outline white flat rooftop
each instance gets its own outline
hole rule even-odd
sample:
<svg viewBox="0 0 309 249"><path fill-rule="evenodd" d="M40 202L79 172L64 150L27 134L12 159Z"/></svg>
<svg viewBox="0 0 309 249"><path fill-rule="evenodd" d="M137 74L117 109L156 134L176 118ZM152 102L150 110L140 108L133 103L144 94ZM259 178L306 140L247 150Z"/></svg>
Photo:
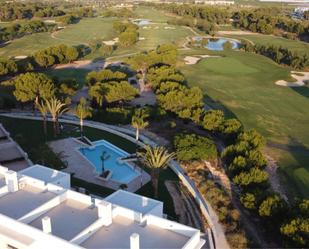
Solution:
<svg viewBox="0 0 309 249"><path fill-rule="evenodd" d="M56 236L66 240L70 240L76 236L79 233L98 219L98 212L97 208L92 208L80 202L68 199L57 206L53 208L46 213L39 217L29 224L30 225L39 229L42 230L42 219L46 216L51 217L52 234Z"/></svg>
<svg viewBox="0 0 309 249"><path fill-rule="evenodd" d="M27 185L23 188L15 192L10 192L4 196L0 197L0 213L14 219L18 219L22 217L26 214L48 201L56 196L54 193L47 191L42 191L42 189L37 188Z"/></svg>
<svg viewBox="0 0 309 249"><path fill-rule="evenodd" d="M189 237L172 232L165 229L161 229L155 226L151 225L142 226L135 222L130 219L126 218L122 216L117 216L113 219L113 223L107 227L103 227L97 231L94 235L87 239L81 246L90 249L115 248L130 248L130 236L134 233L139 234L140 238L140 248L182 248L186 243L189 239Z"/></svg>
<svg viewBox="0 0 309 249"><path fill-rule="evenodd" d="M144 214L148 213L150 211L158 205L161 205L161 202L156 200L139 195L125 191L121 190L117 191L105 198L105 200L114 204L120 206L137 211L138 212Z"/></svg>
<svg viewBox="0 0 309 249"><path fill-rule="evenodd" d="M19 172L21 174L34 178L41 180L47 183L55 182L67 175L67 173L64 173L60 171L55 170L39 165L33 165L33 166L26 168Z"/></svg>

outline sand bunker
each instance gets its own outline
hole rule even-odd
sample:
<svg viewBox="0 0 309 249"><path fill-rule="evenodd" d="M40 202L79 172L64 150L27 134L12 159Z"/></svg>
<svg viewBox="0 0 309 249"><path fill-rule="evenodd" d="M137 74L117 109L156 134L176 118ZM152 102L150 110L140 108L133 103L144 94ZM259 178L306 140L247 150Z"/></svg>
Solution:
<svg viewBox="0 0 309 249"><path fill-rule="evenodd" d="M276 82L275 83L276 85L290 87L300 87L305 86L307 81L309 81L309 72L303 72L291 71L291 76L297 80L294 82L288 82L284 80L279 80Z"/></svg>
<svg viewBox="0 0 309 249"><path fill-rule="evenodd" d="M199 62L201 59L213 57L222 57L220 56L204 55L198 55L194 56L186 56L184 59L185 64L189 65L193 65Z"/></svg>
<svg viewBox="0 0 309 249"><path fill-rule="evenodd" d="M185 64L189 65L193 65L197 63L201 58L199 57L189 56L187 56L184 58Z"/></svg>
<svg viewBox="0 0 309 249"><path fill-rule="evenodd" d="M111 46L116 44L119 40L118 36L117 38L115 38L112 40L107 41L103 41L104 44L107 45Z"/></svg>
<svg viewBox="0 0 309 249"><path fill-rule="evenodd" d="M20 59L24 59L28 57L29 56L23 55L18 55L20 56L16 56L13 58L19 60Z"/></svg>
<svg viewBox="0 0 309 249"><path fill-rule="evenodd" d="M175 27L165 26L164 29L169 30L167 29L174 30L175 28Z"/></svg>
<svg viewBox="0 0 309 249"><path fill-rule="evenodd" d="M69 68L80 69L95 70L99 70L103 69L104 65L105 65L104 61L98 61L94 62L90 60L82 60L80 61L74 61L73 63L61 64L55 66L54 68L57 69L62 69Z"/></svg>

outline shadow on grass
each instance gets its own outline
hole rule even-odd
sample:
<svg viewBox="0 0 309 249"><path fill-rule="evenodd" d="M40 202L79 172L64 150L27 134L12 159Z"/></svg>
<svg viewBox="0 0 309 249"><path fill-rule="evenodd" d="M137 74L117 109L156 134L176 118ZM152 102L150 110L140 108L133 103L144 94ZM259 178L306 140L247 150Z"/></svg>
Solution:
<svg viewBox="0 0 309 249"><path fill-rule="evenodd" d="M292 89L299 94L307 98L309 98L309 87L307 86L303 86L305 87L293 87Z"/></svg>
<svg viewBox="0 0 309 249"><path fill-rule="evenodd" d="M284 183L288 187L290 194L293 198L297 196L307 198L309 197L309 148L298 140L294 138L290 137L287 144L268 143L269 146L283 151L288 154L287 159L290 154L292 161L282 167L279 168L279 172L284 175ZM286 160L286 157L282 162ZM280 167L280 160L279 165Z"/></svg>
<svg viewBox="0 0 309 249"><path fill-rule="evenodd" d="M212 99L210 96L204 93L204 101L207 107L209 107L213 109L217 109L222 110L225 114L226 118L236 118L237 120L237 115L232 111L228 108L220 101Z"/></svg>

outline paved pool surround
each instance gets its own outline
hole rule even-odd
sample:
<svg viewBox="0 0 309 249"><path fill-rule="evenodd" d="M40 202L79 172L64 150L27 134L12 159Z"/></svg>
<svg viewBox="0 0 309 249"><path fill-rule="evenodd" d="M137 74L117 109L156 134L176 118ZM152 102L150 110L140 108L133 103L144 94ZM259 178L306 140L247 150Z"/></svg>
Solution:
<svg viewBox="0 0 309 249"><path fill-rule="evenodd" d="M112 179L106 181L99 177L99 173L95 169L94 165L83 155L80 153L79 149L86 145L74 138L67 138L54 141L48 143L49 146L56 154L61 153L63 156L63 160L65 160L68 166L63 171L74 175L74 177L81 179L85 181L99 185L116 190L118 190L123 183ZM151 180L150 176L148 173L136 166L135 165L135 170L139 174L129 182L125 183L128 188L125 190L132 192L136 191Z"/></svg>

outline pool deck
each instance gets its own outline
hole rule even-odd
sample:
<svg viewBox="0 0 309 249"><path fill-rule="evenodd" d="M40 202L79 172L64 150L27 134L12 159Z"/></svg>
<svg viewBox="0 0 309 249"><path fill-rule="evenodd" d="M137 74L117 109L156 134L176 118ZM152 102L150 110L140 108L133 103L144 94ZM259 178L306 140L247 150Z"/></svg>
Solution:
<svg viewBox="0 0 309 249"><path fill-rule="evenodd" d="M87 159L86 159L79 153L77 149L83 145L74 138L68 138L64 139L58 140L48 143L49 147L57 154L62 154L62 160L67 162L67 167L63 171L74 175L74 177L99 185L116 190L118 190L121 184L113 181L105 181L97 178L97 175L94 168ZM142 170L138 167L135 168L140 172L142 171L142 177L138 177L134 179L134 180L127 184L128 188L126 190L131 192L135 192L142 186L149 182L150 178L149 174Z"/></svg>

